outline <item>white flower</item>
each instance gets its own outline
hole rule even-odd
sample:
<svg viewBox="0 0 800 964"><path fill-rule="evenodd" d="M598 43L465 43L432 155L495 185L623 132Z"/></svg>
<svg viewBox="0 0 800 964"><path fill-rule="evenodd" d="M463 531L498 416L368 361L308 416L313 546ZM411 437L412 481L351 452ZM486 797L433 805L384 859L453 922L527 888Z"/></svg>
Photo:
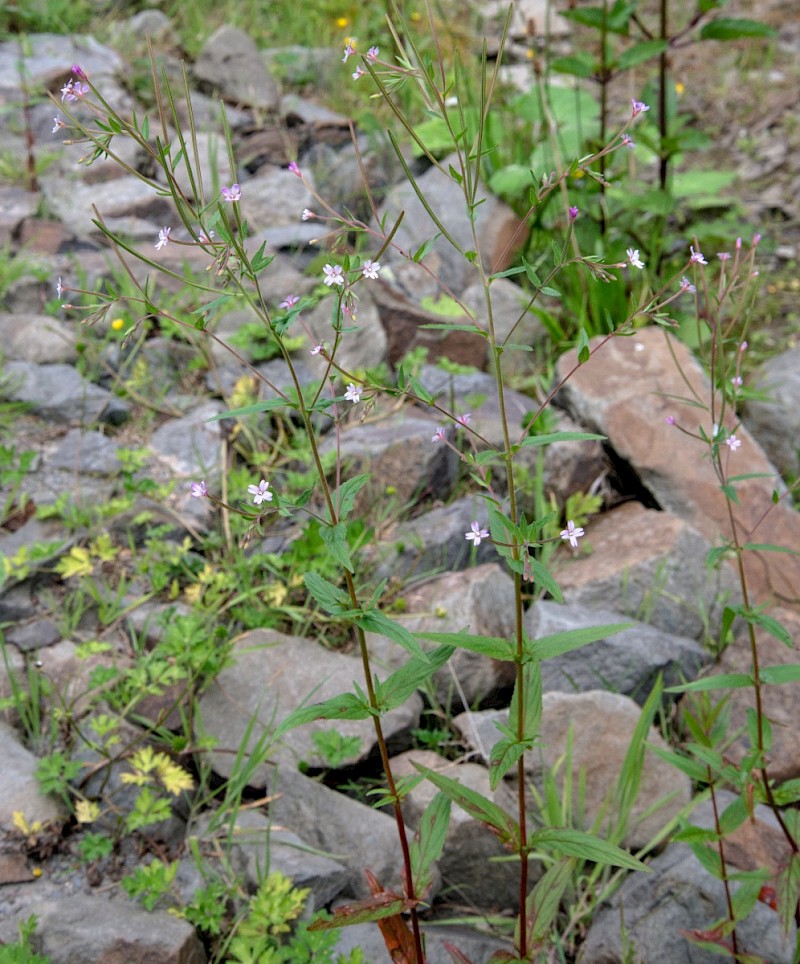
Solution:
<svg viewBox="0 0 800 964"><path fill-rule="evenodd" d="M354 403L359 403L362 390L362 388L351 383L349 383L345 392L344 398Z"/></svg>
<svg viewBox="0 0 800 964"><path fill-rule="evenodd" d="M329 286L340 285L344 285L343 271L342 267L339 265L326 264L323 269L324 275L324 283Z"/></svg>
<svg viewBox="0 0 800 964"><path fill-rule="evenodd" d="M273 493L269 491L269 484L266 480L261 479L258 485L250 484L247 491L253 496L254 504L259 505L264 501L272 501L273 497Z"/></svg>

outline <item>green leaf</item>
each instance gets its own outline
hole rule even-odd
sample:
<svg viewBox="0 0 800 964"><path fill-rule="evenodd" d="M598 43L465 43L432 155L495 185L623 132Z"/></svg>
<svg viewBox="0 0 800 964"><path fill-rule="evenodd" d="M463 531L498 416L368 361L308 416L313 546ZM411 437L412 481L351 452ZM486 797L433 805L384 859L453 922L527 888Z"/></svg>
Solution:
<svg viewBox="0 0 800 964"><path fill-rule="evenodd" d="M325 701L298 708L283 719L274 732L272 740L276 740L285 733L297 727L313 721L324 719L331 720L354 720L365 719L372 715L372 711L368 704L354 694L350 693L344 693Z"/></svg>
<svg viewBox="0 0 800 964"><path fill-rule="evenodd" d="M409 909L410 905L406 899L387 891L358 902L337 907L329 918L318 918L311 923L307 929L313 931L336 929L347 926L377 921L400 914Z"/></svg>
<svg viewBox="0 0 800 964"><path fill-rule="evenodd" d="M345 481L336 492L334 496L334 504L338 506L338 515L339 521L344 520L349 514L352 511L357 494L370 479L370 473L364 473L356 476Z"/></svg>
<svg viewBox="0 0 800 964"><path fill-rule="evenodd" d="M415 894L422 895L428 890L432 883L431 867L441 854L443 849L449 824L451 802L444 793L438 792L422 815L416 835L410 846L410 853Z"/></svg>
<svg viewBox="0 0 800 964"><path fill-rule="evenodd" d="M529 846L555 851L560 854L594 862L634 870L648 870L646 865L622 849L592 834L582 831L565 828L546 827L534 832L530 837Z"/></svg>
<svg viewBox="0 0 800 964"><path fill-rule="evenodd" d="M341 614L343 608L349 607L351 601L344 591L326 580L316 572L311 571L304 574L304 582L309 592L325 610L332 614Z"/></svg>
<svg viewBox="0 0 800 964"><path fill-rule="evenodd" d="M321 525L319 529L320 536L330 554L337 563L353 574L354 570L350 556L345 523L340 522L333 526Z"/></svg>
<svg viewBox="0 0 800 964"><path fill-rule="evenodd" d="M526 641L526 654L540 661L553 658L633 627L636 623L628 622L569 630L543 637L534 641Z"/></svg>
<svg viewBox="0 0 800 964"><path fill-rule="evenodd" d="M648 40L636 44L631 47L620 55L617 60L617 68L620 70L627 70L637 65L645 62L659 55L668 49L668 43L664 40Z"/></svg>
<svg viewBox="0 0 800 964"><path fill-rule="evenodd" d="M800 555L800 550L794 549L788 547L771 544L751 543L746 543L741 547L746 550L757 551L767 551L785 553L792 555Z"/></svg>
<svg viewBox="0 0 800 964"><path fill-rule="evenodd" d="M733 689L751 687L754 682L752 676L748 674L721 674L714 675L687 683L666 688L664 692L689 692L710 691L718 689Z"/></svg>
<svg viewBox="0 0 800 964"><path fill-rule="evenodd" d="M558 57L553 60L550 65L552 70L561 73L583 78L590 78L594 76L598 68L598 65L594 57L587 53L578 53L574 55Z"/></svg>
<svg viewBox="0 0 800 964"><path fill-rule="evenodd" d="M591 354L588 341L588 336L585 329L581 328L578 333L577 346L577 355L579 364L585 364L589 359Z"/></svg>
<svg viewBox="0 0 800 964"><path fill-rule="evenodd" d="M529 556L528 563L534 584L546 590L553 600L559 603L563 603L563 595L561 589L544 563L532 556Z"/></svg>
<svg viewBox="0 0 800 964"><path fill-rule="evenodd" d="M794 682L800 680L800 664L792 664L788 665L779 665L762 667L759 674L761 682L768 685L782 684Z"/></svg>
<svg viewBox="0 0 800 964"><path fill-rule="evenodd" d="M572 882L576 863L574 858L569 857L561 860L551 866L539 880L526 900L526 921L533 922L527 939L530 947L546 940L550 934L550 928L559 910L562 897Z"/></svg>
<svg viewBox="0 0 800 964"><path fill-rule="evenodd" d="M519 444L524 447L529 446L541 446L563 441L594 440L604 441L607 437L593 433L570 431L561 431L542 435L529 435Z"/></svg>
<svg viewBox="0 0 800 964"><path fill-rule="evenodd" d="M532 749L532 744L528 741L518 741L514 738L505 736L495 743L490 752L489 766L490 774L490 789L495 790L504 776L514 766L527 750Z"/></svg>
<svg viewBox="0 0 800 964"><path fill-rule="evenodd" d="M755 20L744 18L719 18L704 25L700 32L700 40L715 40L728 41L746 38L769 38L777 36L777 31L766 24Z"/></svg>
<svg viewBox="0 0 800 964"><path fill-rule="evenodd" d="M373 632L387 637L396 642L413 655L424 662L428 661L428 657L421 647L416 637L402 625L377 610L371 610L355 616L354 621L364 632Z"/></svg>
<svg viewBox="0 0 800 964"><path fill-rule="evenodd" d="M514 848L519 846L519 828L515 820L501 808L475 791L462 785L457 781L438 772L414 763L415 768L448 797L475 819L487 825L495 830L503 844Z"/></svg>
<svg viewBox="0 0 800 964"><path fill-rule="evenodd" d="M707 767L704 764L689 757L680 755L674 752L658 746L651 746L650 749L660 757L688 776L692 780L699 784L707 783L708 777Z"/></svg>
<svg viewBox="0 0 800 964"><path fill-rule="evenodd" d="M412 260L418 263L424 260L431 250L441 234L437 234L432 238L427 240L420 246L412 256Z"/></svg>
<svg viewBox="0 0 800 964"><path fill-rule="evenodd" d="M464 649L501 661L515 661L514 643L505 638L484 636L472 634L466 631L441 633L431 632L420 630L417 635L434 642Z"/></svg>
<svg viewBox="0 0 800 964"><path fill-rule="evenodd" d="M376 687L376 699L382 710L387 711L401 705L431 677L433 673L449 659L454 650L452 646L441 646L426 654L424 659L413 657Z"/></svg>

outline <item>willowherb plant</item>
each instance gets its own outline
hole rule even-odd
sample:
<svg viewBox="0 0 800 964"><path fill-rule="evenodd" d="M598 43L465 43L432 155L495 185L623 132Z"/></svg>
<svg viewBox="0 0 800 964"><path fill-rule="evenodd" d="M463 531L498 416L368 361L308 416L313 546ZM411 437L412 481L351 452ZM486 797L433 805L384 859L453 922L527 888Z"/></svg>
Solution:
<svg viewBox="0 0 800 964"><path fill-rule="evenodd" d="M322 270L319 290L332 300L330 333L309 351L320 373L310 385L302 383L290 342L317 298L270 290L271 257L263 244L253 253L240 209L248 184L235 182L211 198L202 182L193 121L187 135L181 133L173 91L155 78L159 133L153 134L148 119L124 118L102 96L79 65L62 90L63 119L56 117L54 131L69 129L73 141L89 144L88 160L108 156L174 202L177 222L162 226L148 253L111 234L99 214L95 221L131 279L139 312L220 341L208 324L214 313L236 302L250 307L290 373L291 388L281 389L230 349L268 389L268 399L226 412L224 418L283 410L302 425L316 472L315 486L295 496L283 492L259 470L238 501L217 495L204 479L192 482L189 495L244 518L250 535L278 517L303 515L316 521L325 549L340 573L336 581L308 571L304 583L311 598L353 636L364 672L352 692L296 710L278 725L273 738L312 720L372 719L387 786L379 802L394 812L403 870L401 891L389 890L371 876L373 898L347 906L313 927L326 928L367 921L380 922L409 962L425 961L419 914L433 883L433 864L441 853L452 803L491 828L519 863L519 913L510 960L533 960L544 949L576 861L639 870L643 864L612 841L562 825L531 830L524 760L539 738L542 711L541 662L622 630L622 625L576 630L533 640L525 633L523 615L526 582L560 600L559 587L538 551L547 539L579 549L584 520L571 519L553 536L554 513L529 520L520 508L515 456L523 449L565 439L598 439L582 431L533 435L535 421L564 382L555 386L523 430L511 424L505 405L504 357L515 348L512 338L526 312L566 266L578 265L596 282L611 283L620 269L642 270L642 252L629 247L626 260L607 264L576 250L572 228L580 213L576 205L565 205L566 237L554 247L554 265L542 278L528 262L497 273L488 270L481 242L481 163L486 149L483 138L501 60L490 70L484 53L474 136L467 138L460 92L467 79L459 62L450 70L438 45L436 61L428 65L400 23L393 31L399 54L390 60L373 46L362 57L350 42L343 59L358 58L352 79L365 84L369 76L401 125L434 166L460 186L473 231L469 248L460 245L423 195L394 137L390 134L405 172L441 237L462 256L483 288L483 322L425 262L435 238L415 252L403 251L394 239L400 223L383 224L367 187L372 219L363 221L341 212L313 189L296 161L288 166L313 194L316 208L298 211L298 218L323 224L333 252ZM483 490L484 513L464 535L475 546L490 540L514 577L514 637L502 639L461 632L413 634L387 614L385 582L374 586L347 528L368 474L347 477L339 453L342 428L353 409L377 406L382 398L425 405L442 419L429 444L449 446ZM458 328L487 343L502 423L503 445L493 448L471 428L469 413L451 412L401 365L393 381L346 370L339 351L357 322L359 290L379 278L384 256L414 260L470 320ZM417 768L440 791L429 806L413 839L407 833L400 804L415 782L394 778L383 727L383 716L403 703L459 648L512 664L516 676L508 723L488 757L492 789L512 770L517 774L514 814L443 774ZM206 281L189 281L198 303L194 325L160 307L152 288L136 279L135 262L163 275L179 277L157 259L170 246L199 248L209 257ZM679 295L695 290L692 281L673 279L655 292L644 292L629 314L592 348L585 333L578 338L577 368L614 337L632 333L634 317L670 326L668 307ZM601 160L630 141L629 127L649 106L634 98L627 122L598 151L532 183L529 215L577 172L603 182ZM426 107L448 131L452 152L446 165L429 152L394 98L399 86L416 83ZM492 286L498 278L524 275L531 291L529 303L503 339L495 331ZM382 633L408 651L407 663L386 677L374 672L366 642L367 632ZM164 175L166 187L128 166L115 151L115 138L130 137ZM717 464L736 451L736 433L715 433L707 437ZM85 320L99 320L117 298L112 290L96 294ZM529 885L529 863L534 854L547 854L550 867L533 889ZM333 432L337 456L333 471L327 471L321 450L322 429ZM764 761L766 738L762 721L757 748L765 798L771 793ZM691 249L684 271L706 265L702 253ZM503 469L503 490L491 481L493 465ZM57 292L86 295L58 279ZM189 180L186 192L175 173L182 165ZM347 246L357 236L368 258ZM457 431L466 444L455 444L447 428ZM436 646L425 650L419 636Z"/></svg>

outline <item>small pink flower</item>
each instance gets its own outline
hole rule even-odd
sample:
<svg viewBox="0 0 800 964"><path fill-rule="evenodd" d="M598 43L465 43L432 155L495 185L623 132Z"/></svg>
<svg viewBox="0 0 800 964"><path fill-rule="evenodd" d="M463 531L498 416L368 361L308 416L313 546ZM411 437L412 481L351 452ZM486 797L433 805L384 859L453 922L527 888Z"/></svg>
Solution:
<svg viewBox="0 0 800 964"><path fill-rule="evenodd" d="M751 244L753 248L757 247L762 237L761 233L757 233L753 236Z"/></svg>
<svg viewBox="0 0 800 964"><path fill-rule="evenodd" d="M579 208L576 206L570 206L568 209L568 215L570 223L573 223L577 218L579 214Z"/></svg>
<svg viewBox="0 0 800 964"><path fill-rule="evenodd" d="M362 274L364 278L373 280L378 278L381 267L380 262L374 262L369 259L364 262L362 269Z"/></svg>
<svg viewBox="0 0 800 964"><path fill-rule="evenodd" d="M290 293L279 305L279 308L289 310L295 306L299 301L299 297Z"/></svg>
<svg viewBox="0 0 800 964"><path fill-rule="evenodd" d="M736 247L737 252L741 250L742 246L742 239L741 237L737 237L735 244L735 249Z"/></svg>
<svg viewBox="0 0 800 964"><path fill-rule="evenodd" d="M200 482L193 482L190 487L190 496L193 498L199 498L207 496L208 493L205 481L201 480Z"/></svg>
<svg viewBox="0 0 800 964"><path fill-rule="evenodd" d="M344 51L344 55L342 61L344 64L350 57L356 53L356 49L352 42L348 40Z"/></svg>
<svg viewBox="0 0 800 964"><path fill-rule="evenodd" d="M296 162L294 160L288 164L287 169L298 177L302 177L301 172Z"/></svg>
<svg viewBox="0 0 800 964"><path fill-rule="evenodd" d="M731 378L732 385L736 388L740 388L743 384L743 380L742 376L738 375Z"/></svg>
<svg viewBox="0 0 800 964"><path fill-rule="evenodd" d="M692 293L696 293L696 286L690 282L688 278L684 276L680 282L680 293L688 292Z"/></svg>
<svg viewBox="0 0 800 964"><path fill-rule="evenodd" d="M254 504L259 505L264 501L272 501L273 497L273 493L269 491L269 484L266 480L261 479L258 485L250 484L247 490L253 497Z"/></svg>
<svg viewBox="0 0 800 964"><path fill-rule="evenodd" d="M65 122L57 115L54 119L54 125L52 129L52 133L56 134L55 133L61 129L65 128L66 126Z"/></svg>
<svg viewBox="0 0 800 964"><path fill-rule="evenodd" d="M694 247L690 245L690 262L705 265L708 263L701 251L695 251Z"/></svg>
<svg viewBox="0 0 800 964"><path fill-rule="evenodd" d="M478 521L473 521L471 524L471 531L465 533L465 538L473 543L476 547L480 545L481 541L489 538L489 531L480 527Z"/></svg>
<svg viewBox="0 0 800 964"><path fill-rule="evenodd" d="M228 202L235 202L241 200L242 195L240 186L237 182L228 187L224 187L221 189L221 193L224 200Z"/></svg>
<svg viewBox="0 0 800 964"><path fill-rule="evenodd" d="M748 346L748 342L745 340L740 344L739 348L739 352L743 352L747 350Z"/></svg>
<svg viewBox="0 0 800 964"><path fill-rule="evenodd" d="M438 427L435 432L431 438L431 443L437 443L445 439L445 429L442 427Z"/></svg>
<svg viewBox="0 0 800 964"><path fill-rule="evenodd" d="M623 146L631 150L633 150L636 146L634 141L630 135L624 132L621 137L621 141Z"/></svg>
<svg viewBox="0 0 800 964"><path fill-rule="evenodd" d="M340 265L336 265L326 264L323 269L324 275L324 283L328 286L336 286L344 284L343 270Z"/></svg>
<svg viewBox="0 0 800 964"><path fill-rule="evenodd" d="M344 397L345 399L350 401L355 404L359 402L362 390L362 388L351 383L349 383L345 392Z"/></svg>
<svg viewBox="0 0 800 964"><path fill-rule="evenodd" d="M361 66L359 64L351 75L353 80L357 80L366 74L366 70Z"/></svg>
<svg viewBox="0 0 800 964"><path fill-rule="evenodd" d="M319 355L324 349L324 343L319 343L311 349L309 353L313 356Z"/></svg>
<svg viewBox="0 0 800 964"><path fill-rule="evenodd" d="M375 46L371 46L368 50L367 54L367 58L371 61L376 61L379 55L379 47Z"/></svg>
<svg viewBox="0 0 800 964"><path fill-rule="evenodd" d="M304 209L301 215L301 220L305 222L316 217L315 213L308 208L304 208Z"/></svg>
<svg viewBox="0 0 800 964"><path fill-rule="evenodd" d="M741 446L742 443L740 439L737 438L735 434L732 434L725 439L725 443L730 449L733 452L737 451Z"/></svg>
<svg viewBox="0 0 800 964"><path fill-rule="evenodd" d="M471 413L465 413L455 419L457 424L464 428L468 426L471 419Z"/></svg>
<svg viewBox="0 0 800 964"><path fill-rule="evenodd" d="M79 80L77 81L70 80L61 90L62 97L62 101L73 102L83 97L90 92L90 88Z"/></svg>
<svg viewBox="0 0 800 964"><path fill-rule="evenodd" d="M207 232L201 229L198 233L198 239L201 244L210 244L216 233L212 230Z"/></svg>
<svg viewBox="0 0 800 964"><path fill-rule="evenodd" d="M87 75L81 66L75 63L71 68L71 72L76 76L85 80Z"/></svg>
<svg viewBox="0 0 800 964"><path fill-rule="evenodd" d="M160 250L166 246L169 242L171 229L170 227L165 227L159 230L158 240L155 246L155 250Z"/></svg>
<svg viewBox="0 0 800 964"><path fill-rule="evenodd" d="M586 531L581 527L576 527L572 520L568 520L566 529L561 531L560 534L562 540L568 541L573 548L578 548L578 539L584 536Z"/></svg>
<svg viewBox="0 0 800 964"><path fill-rule="evenodd" d="M727 252L721 252L716 255L720 261L724 262L731 259L731 254Z"/></svg>
<svg viewBox="0 0 800 964"><path fill-rule="evenodd" d="M642 102L631 98L632 113L632 117L635 117L639 114L644 112L649 111L650 107Z"/></svg>
<svg viewBox="0 0 800 964"><path fill-rule="evenodd" d="M640 258L638 249L628 248L626 252L628 257L628 262L630 266L639 269L644 269L644 264Z"/></svg>
<svg viewBox="0 0 800 964"><path fill-rule="evenodd" d="M675 425L676 421L675 417L672 415L668 415L665 419L666 424L671 425L669 426Z"/></svg>

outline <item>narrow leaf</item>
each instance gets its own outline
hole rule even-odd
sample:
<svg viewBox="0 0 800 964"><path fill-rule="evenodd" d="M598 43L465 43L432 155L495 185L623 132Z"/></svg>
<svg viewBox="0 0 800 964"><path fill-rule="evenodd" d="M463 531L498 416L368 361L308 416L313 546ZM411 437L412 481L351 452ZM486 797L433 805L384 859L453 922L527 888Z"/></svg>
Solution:
<svg viewBox="0 0 800 964"><path fill-rule="evenodd" d="M360 615L356 616L354 620L358 626L366 632L373 632L387 637L396 642L413 655L423 662L427 662L428 658L421 647L416 637L407 629L378 610L371 610Z"/></svg>
<svg viewBox="0 0 800 964"><path fill-rule="evenodd" d="M529 846L555 851L566 856L571 856L597 863L621 867L633 870L647 870L646 865L622 849L592 834L582 831L565 828L546 827L534 832L530 839Z"/></svg>
<svg viewBox="0 0 800 964"><path fill-rule="evenodd" d="M748 674L718 674L684 684L673 686L665 689L665 692L687 692L710 691L718 689L730 689L745 688L753 685L753 677Z"/></svg>
<svg viewBox="0 0 800 964"><path fill-rule="evenodd" d="M453 646L442 646L430 652L422 660L414 656L403 666L378 685L376 695L377 700L382 710L387 711L401 705L432 676L434 672L448 660L454 651Z"/></svg>
<svg viewBox="0 0 800 964"><path fill-rule="evenodd" d="M606 439L606 436L591 433L572 431L563 431L544 435L528 436L521 442L521 446L541 446L563 441L596 440L602 441Z"/></svg>
<svg viewBox="0 0 800 964"><path fill-rule="evenodd" d="M534 641L526 643L526 653L540 661L553 658L633 627L636 623L628 622L569 630L543 637Z"/></svg>
<svg viewBox="0 0 800 964"><path fill-rule="evenodd" d="M273 739L277 739L285 733L307 723L322 719L335 720L355 720L368 718L371 714L369 706L362 702L355 694L345 693L323 702L298 708L288 715L278 726L273 735Z"/></svg>

